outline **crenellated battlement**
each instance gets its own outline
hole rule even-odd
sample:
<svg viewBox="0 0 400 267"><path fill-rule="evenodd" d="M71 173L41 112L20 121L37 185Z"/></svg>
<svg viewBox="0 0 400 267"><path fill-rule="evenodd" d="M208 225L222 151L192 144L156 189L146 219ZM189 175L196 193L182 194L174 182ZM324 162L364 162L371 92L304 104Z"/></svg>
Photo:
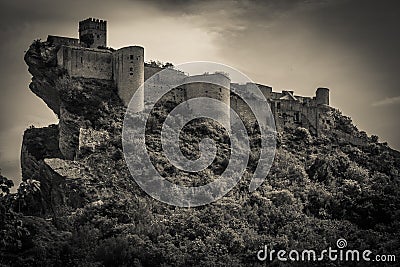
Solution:
<svg viewBox="0 0 400 267"><path fill-rule="evenodd" d="M79 22L79 30L92 29L97 29L106 30L107 22L106 20L91 18L89 18Z"/></svg>
<svg viewBox="0 0 400 267"><path fill-rule="evenodd" d="M107 22L104 20L90 18L87 19L79 22L79 38L81 46L90 48L107 47Z"/></svg>

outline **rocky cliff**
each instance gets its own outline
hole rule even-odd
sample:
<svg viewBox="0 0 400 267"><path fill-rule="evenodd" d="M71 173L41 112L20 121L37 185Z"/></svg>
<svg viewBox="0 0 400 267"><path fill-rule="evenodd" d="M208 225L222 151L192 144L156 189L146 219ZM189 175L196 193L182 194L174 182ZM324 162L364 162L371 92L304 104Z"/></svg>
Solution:
<svg viewBox="0 0 400 267"><path fill-rule="evenodd" d="M78 164L87 150L94 150L93 139L101 139L102 133L112 134L114 136L121 136L115 133L121 131L124 110L112 82L104 80L77 78L70 78L67 73L56 65L56 55L59 47L45 42L35 41L25 55L25 60L33 77L29 87L36 95L42 99L59 118L59 124L40 129L32 128L25 132L22 146L21 161L23 179L36 179L42 183L42 191L46 204L45 211L49 208L74 202L74 207L83 205L83 201L79 205L74 192L82 191L78 188L90 181L88 180L82 181L82 177L86 178L93 175L84 173L85 166L80 169L76 165L85 165L84 163ZM103 147L107 147L107 142L102 142ZM97 141L96 146L100 145Z"/></svg>

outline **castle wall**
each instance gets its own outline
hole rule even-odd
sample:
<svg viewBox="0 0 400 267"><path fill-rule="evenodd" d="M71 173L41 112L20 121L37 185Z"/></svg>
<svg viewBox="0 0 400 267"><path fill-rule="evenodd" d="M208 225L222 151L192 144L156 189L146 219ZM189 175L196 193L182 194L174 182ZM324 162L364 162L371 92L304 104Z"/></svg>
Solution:
<svg viewBox="0 0 400 267"><path fill-rule="evenodd" d="M48 42L54 45L64 45L75 46L79 46L79 39L75 38L64 37L58 36L48 35L47 39L47 43Z"/></svg>
<svg viewBox="0 0 400 267"><path fill-rule="evenodd" d="M165 97L172 101L180 103L193 98L208 97L218 100L233 108L245 120L251 123L255 118L248 106L239 98L231 94L230 87L243 89L250 94L257 86L270 104L271 110L275 119L277 130L282 130L286 126L301 126L307 128L315 134L331 128L329 115L325 113L325 107L329 106L329 88L318 88L315 97L294 96L294 91L273 92L271 87L265 85L253 83L241 84L231 84L229 78L221 73L186 76L183 72L151 66L144 66L144 48L139 46L131 46L122 48L114 52L98 49L99 46L106 46L107 21L89 18L79 23L79 39L48 35L48 41L61 46L57 54L58 65L66 69L71 77L77 77L112 80L118 89L118 94L125 106L129 104L133 95L137 92L137 96L131 106L138 111L143 110L145 101L155 103L164 92L171 90ZM66 158L72 158L74 150L69 151L70 143L76 143L74 131L73 138L67 136L72 128L66 120L60 119L60 149ZM230 109L222 105L215 113L220 115L220 120L227 120L229 125ZM260 101L252 103L253 108L259 110L264 108L265 103ZM143 89L142 84L150 78L154 77ZM171 88L171 84L184 84L175 89ZM159 74L163 70L170 71L170 75ZM88 37L93 37L93 44L88 44ZM207 105L202 105L199 109L208 109ZM265 115L261 120L269 120ZM209 83L217 81L218 85ZM83 48L84 44L90 48Z"/></svg>
<svg viewBox="0 0 400 267"><path fill-rule="evenodd" d="M257 84L258 87L263 94L266 99L269 99L272 93L272 87L259 84Z"/></svg>
<svg viewBox="0 0 400 267"><path fill-rule="evenodd" d="M256 121L256 119L249 106L240 98L235 95L232 95L230 99L230 105L232 109L236 112L244 123L249 125L253 125Z"/></svg>
<svg viewBox="0 0 400 267"><path fill-rule="evenodd" d="M58 65L66 69L68 73L71 77L77 77L90 78L112 80L112 52L107 50L93 49L83 49L78 47L62 46L59 50L57 54L57 59Z"/></svg>
<svg viewBox="0 0 400 267"><path fill-rule="evenodd" d="M229 126L230 122L230 79L222 74L217 73L213 74L209 74L190 76L184 79L185 86L182 86L186 89L187 99L202 97L207 97L215 99L220 101L226 104L228 108L222 105L218 110L215 110L215 114L219 116L218 119L220 121L225 121ZM207 105L203 105L196 108L205 109L214 109L207 106ZM212 84L208 82L218 83L216 84Z"/></svg>
<svg viewBox="0 0 400 267"><path fill-rule="evenodd" d="M318 111L315 107L311 107L297 101L283 100L276 101L271 101L271 109L274 115L276 127L278 131L283 130L285 126L300 126L304 127L308 129L312 132L316 134L318 133L318 120L319 116Z"/></svg>
<svg viewBox="0 0 400 267"><path fill-rule="evenodd" d="M187 77L183 72L172 69L163 69L151 67L145 67L145 78L146 76L146 68L147 70L147 75L152 74L146 81L145 88L145 103L155 103L160 97L165 92L169 91L165 96L170 98L168 100L174 101L180 103L187 99L185 89L184 91L184 86L178 86L178 88L171 88L177 85L184 84L184 81ZM163 70L161 73L158 69Z"/></svg>
<svg viewBox="0 0 400 267"><path fill-rule="evenodd" d="M163 70L163 68L158 67L144 66L144 78L145 82L147 80L155 74Z"/></svg>
<svg viewBox="0 0 400 267"><path fill-rule="evenodd" d="M275 120L276 127L278 131L283 131L285 126L300 126L308 129L314 134L319 135L327 131L331 131L335 123L332 117L330 112L331 108L326 106L311 105L297 101L283 100L271 100L271 109L273 113Z"/></svg>
<svg viewBox="0 0 400 267"><path fill-rule="evenodd" d="M131 99L137 90L139 90L138 95L135 103L132 103L132 107L136 107L138 111L142 110L144 106L144 92L143 87L141 87L144 82L144 48L139 46L128 46L130 47L125 47L118 50L113 54L113 70L114 74L113 78L116 85L118 89L118 94L125 106L129 106L128 105Z"/></svg>

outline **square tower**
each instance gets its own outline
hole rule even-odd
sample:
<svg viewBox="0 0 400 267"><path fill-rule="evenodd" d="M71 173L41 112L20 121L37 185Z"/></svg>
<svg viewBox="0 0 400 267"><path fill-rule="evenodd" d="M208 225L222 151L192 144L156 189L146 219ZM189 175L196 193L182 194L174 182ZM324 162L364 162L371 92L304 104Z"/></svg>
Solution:
<svg viewBox="0 0 400 267"><path fill-rule="evenodd" d="M107 45L106 39L107 29L107 23L105 20L101 20L92 18L87 19L79 22L79 36L80 44L85 47L90 48L106 47Z"/></svg>

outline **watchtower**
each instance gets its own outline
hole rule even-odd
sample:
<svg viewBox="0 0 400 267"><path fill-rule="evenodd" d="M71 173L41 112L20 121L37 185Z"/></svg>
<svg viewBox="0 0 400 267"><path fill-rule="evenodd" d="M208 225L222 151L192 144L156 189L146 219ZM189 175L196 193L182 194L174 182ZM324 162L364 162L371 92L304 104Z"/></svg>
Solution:
<svg viewBox="0 0 400 267"><path fill-rule="evenodd" d="M318 88L316 91L316 100L317 104L322 104L329 105L329 89L327 88Z"/></svg>
<svg viewBox="0 0 400 267"><path fill-rule="evenodd" d="M214 99L224 103L217 107L212 102L206 103L202 102L199 107L196 102L193 108L197 108L197 110L211 110L217 116L216 120L230 127L230 85L231 79L226 75L222 73L216 73L211 74L205 73L205 74L189 76L184 81L184 88L186 89L187 99L193 99L201 97L206 97Z"/></svg>
<svg viewBox="0 0 400 267"><path fill-rule="evenodd" d="M135 102L130 106L134 107L134 111L141 111L144 106L144 90L142 86L144 82L144 48L139 46L127 46L119 49L113 53L113 78L116 85L118 89L118 94L122 101L125 106L128 106L131 100L132 96L136 93Z"/></svg>
<svg viewBox="0 0 400 267"><path fill-rule="evenodd" d="M92 18L87 19L79 22L79 36L80 44L85 47L90 48L106 47L107 43L106 38L107 40L107 23L105 20L101 20Z"/></svg>

